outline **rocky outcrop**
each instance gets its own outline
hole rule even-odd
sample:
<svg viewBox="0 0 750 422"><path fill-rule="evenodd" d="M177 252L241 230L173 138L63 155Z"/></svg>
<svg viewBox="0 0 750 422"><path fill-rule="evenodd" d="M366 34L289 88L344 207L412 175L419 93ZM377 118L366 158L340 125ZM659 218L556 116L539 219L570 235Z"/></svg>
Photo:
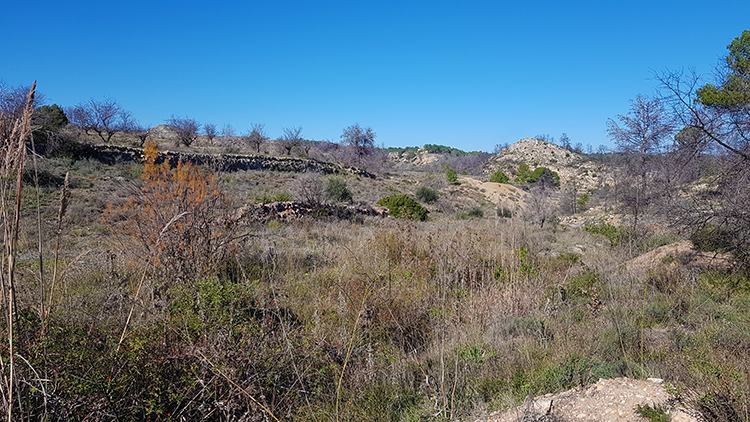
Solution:
<svg viewBox="0 0 750 422"><path fill-rule="evenodd" d="M696 422L700 419L670 394L663 384L663 380L656 378L641 380L625 378L615 378L613 379L601 379L596 383L587 387L580 387L558 393L531 398L522 406L507 411L493 413L475 421L478 422L554 421L600 422L631 421L645 421L637 412L638 406L650 406L661 411L666 419L675 422Z"/></svg>
<svg viewBox="0 0 750 422"><path fill-rule="evenodd" d="M375 179L375 175L364 170L316 160L287 157L276 157L259 155L218 154L187 153L167 150L159 153L158 162L168 161L174 166L180 161L209 167L217 171L230 172L244 170L259 170L289 172L312 172L326 174L350 174ZM94 159L109 164L113 164L125 162L138 162L143 160L143 149L111 145L100 145L80 144L73 154L78 158Z"/></svg>
<svg viewBox="0 0 750 422"><path fill-rule="evenodd" d="M272 220L285 221L289 221L298 220L304 217L323 218L328 217L340 219L351 219L364 216L377 217L384 217L388 215L387 209L376 209L366 205L318 204L308 204L300 202L288 201L290 202L278 202L250 205L239 209L235 217L238 220L246 220L264 222Z"/></svg>

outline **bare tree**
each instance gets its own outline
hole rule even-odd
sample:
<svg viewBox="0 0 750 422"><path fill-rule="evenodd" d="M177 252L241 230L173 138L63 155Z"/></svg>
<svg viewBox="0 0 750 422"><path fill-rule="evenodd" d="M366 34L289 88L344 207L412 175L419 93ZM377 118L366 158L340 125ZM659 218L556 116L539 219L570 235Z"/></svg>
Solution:
<svg viewBox="0 0 750 422"><path fill-rule="evenodd" d="M221 132L221 136L228 138L233 138L235 135L235 131L231 124L225 124L222 128Z"/></svg>
<svg viewBox="0 0 750 422"><path fill-rule="evenodd" d="M676 195L669 214L679 226L694 233L704 231L722 234L722 238L729 240L723 250L732 252L745 269L750 268L750 188L750 91L750 30L744 32L729 44L728 53L714 83L703 83L695 73L669 72L658 75L666 102L671 106L674 118L680 130L675 140L675 168L681 171L683 176L699 177L710 182L709 191L687 195ZM685 174L695 172L697 163L697 174Z"/></svg>
<svg viewBox="0 0 750 422"><path fill-rule="evenodd" d="M294 187L294 191L298 199L308 205L317 205L323 202L323 199L325 195L325 190L323 182L320 176L313 174L304 174L295 181Z"/></svg>
<svg viewBox="0 0 750 422"><path fill-rule="evenodd" d="M170 128L175 133L182 144L189 147L197 138L200 125L195 119L185 117L183 118L172 116L167 122L167 124Z"/></svg>
<svg viewBox="0 0 750 422"><path fill-rule="evenodd" d="M261 147L268 139L264 131L264 126L261 124L253 124L246 138L248 143L253 147L254 147L257 153L260 153Z"/></svg>
<svg viewBox="0 0 750 422"><path fill-rule="evenodd" d="M215 125L211 123L205 123L203 126L203 130L204 134L208 140L209 141L213 141L217 134L217 130Z"/></svg>
<svg viewBox="0 0 750 422"><path fill-rule="evenodd" d="M120 129L124 132L132 135L136 137L139 141L139 145L143 146L150 132L149 128L143 126L128 112L124 112L122 117L122 121L120 125Z"/></svg>
<svg viewBox="0 0 750 422"><path fill-rule="evenodd" d="M534 186L530 189L529 194L528 208L526 211L526 217L533 222L539 224L539 228L544 228L545 224L555 218L558 211L556 203L552 198L554 191L554 187L547 183L541 183Z"/></svg>
<svg viewBox="0 0 750 422"><path fill-rule="evenodd" d="M86 103L79 104L69 109L68 118L71 123L87 134L93 132L105 143L109 143L115 133L127 131L131 119L130 114L114 101L109 99L97 100L92 99Z"/></svg>
<svg viewBox="0 0 750 422"><path fill-rule="evenodd" d="M559 139L559 145L563 148L568 150L572 150L572 143L567 133L562 133L562 134Z"/></svg>
<svg viewBox="0 0 750 422"><path fill-rule="evenodd" d="M372 153L375 145L375 132L370 128L363 128L358 124L354 124L344 129L341 138L342 142L354 151L359 158L363 157Z"/></svg>
<svg viewBox="0 0 750 422"><path fill-rule="evenodd" d="M302 129L301 127L285 128L283 134L281 138L281 144L282 148L286 151L286 155L291 155L292 151L299 148L303 140L301 136Z"/></svg>
<svg viewBox="0 0 750 422"><path fill-rule="evenodd" d="M620 168L624 176L619 178L619 185L620 199L632 215L632 231L634 236L638 236L638 224L644 210L651 200L655 192L651 183L651 173L654 169L655 156L665 151L665 142L673 131L672 125L662 102L657 99L648 99L639 95L631 104L630 112L626 115L617 115L617 121L610 119L607 124L608 134L615 142L619 151L627 157L627 163Z"/></svg>

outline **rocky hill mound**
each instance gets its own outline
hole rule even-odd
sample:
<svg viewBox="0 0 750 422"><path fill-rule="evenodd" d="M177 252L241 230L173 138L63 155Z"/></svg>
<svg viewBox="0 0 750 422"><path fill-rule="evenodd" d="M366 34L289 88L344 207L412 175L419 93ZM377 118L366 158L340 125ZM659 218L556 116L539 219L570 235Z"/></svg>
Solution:
<svg viewBox="0 0 750 422"><path fill-rule="evenodd" d="M519 164L528 164L531 168L538 167L546 167L559 174L562 187L575 184L579 190L593 190L611 182L605 167L590 160L583 155L573 152L553 144L536 139L528 138L519 141L505 148L498 154L490 159L485 168L487 174L500 169L510 175L515 175Z"/></svg>

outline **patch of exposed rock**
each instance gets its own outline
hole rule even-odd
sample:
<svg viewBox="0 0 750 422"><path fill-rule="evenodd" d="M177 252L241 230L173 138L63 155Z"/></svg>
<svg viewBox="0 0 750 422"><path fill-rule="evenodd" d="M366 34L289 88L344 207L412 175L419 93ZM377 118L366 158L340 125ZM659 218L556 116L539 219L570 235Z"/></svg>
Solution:
<svg viewBox="0 0 750 422"><path fill-rule="evenodd" d="M247 220L259 222L266 222L272 220L283 221L287 222L301 219L305 217L322 218L333 218L350 220L359 217L369 216L370 217L384 217L388 215L387 209L373 208L367 205L357 204L352 205L334 204L308 204L300 202L290 201L286 202L278 202L250 205L239 209L234 217L238 220Z"/></svg>
<svg viewBox="0 0 750 422"><path fill-rule="evenodd" d="M160 151L157 162L168 161L174 166L178 161L189 162L193 164L207 166L219 171L230 172L244 170L262 170L286 172L313 172L325 174L350 174L375 179L375 175L359 168L342 166L338 164L309 159L286 157L278 157L258 155L222 154L207 154L170 151ZM114 164L126 162L139 162L143 160L143 150L138 148L110 145L79 144L73 154L78 158L94 159L109 164Z"/></svg>
<svg viewBox="0 0 750 422"><path fill-rule="evenodd" d="M611 178L608 174L606 167L596 163L579 154L550 143L536 139L526 138L508 146L495 156L491 158L485 167L485 172L490 173L499 169L510 175L515 175L519 164L526 163L532 168L543 166L558 173L560 177L560 181L563 186L575 184L579 191L595 190L600 187L611 183Z"/></svg>
<svg viewBox="0 0 750 422"><path fill-rule="evenodd" d="M444 158L446 154L431 153L424 148L420 148L415 152L410 151L396 152L391 152L388 156L389 160L398 163L411 164L417 166L425 166L433 164Z"/></svg>
<svg viewBox="0 0 750 422"><path fill-rule="evenodd" d="M673 267L684 265L689 268L710 269L718 269L725 270L731 267L732 262L730 255L726 253L710 252L703 252L695 249L691 241L682 241L661 246L632 259L625 263L625 268L631 273L637 275L644 275L653 270L662 266L667 267Z"/></svg>
<svg viewBox="0 0 750 422"><path fill-rule="evenodd" d="M660 379L637 380L626 378L616 378L614 379L602 379L590 386L576 388L560 393L543 395L529 400L523 405L507 411L494 413L475 421L478 422L529 422L554 421L587 422L644 421L636 412L638 405L647 405L662 409L670 416L673 422L698 422L698 418L690 414L667 392Z"/></svg>

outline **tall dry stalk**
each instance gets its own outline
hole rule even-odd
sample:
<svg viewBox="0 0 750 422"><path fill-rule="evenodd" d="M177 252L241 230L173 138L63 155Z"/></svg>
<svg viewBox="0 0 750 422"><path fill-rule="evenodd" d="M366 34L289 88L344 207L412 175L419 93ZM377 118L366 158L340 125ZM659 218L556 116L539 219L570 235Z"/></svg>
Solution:
<svg viewBox="0 0 750 422"><path fill-rule="evenodd" d="M0 140L0 160L0 222L3 226L2 288L2 305L5 311L8 348L8 360L7 371L4 365L2 369L3 375L4 390L2 395L8 422L13 421L13 407L14 387L16 383L15 364L14 322L16 309L15 300L15 277L17 248L21 215L23 179L26 157L26 142L29 138L31 133L31 122L36 84L34 81L29 91L23 113L20 119L12 120L6 116L0 116L0 133L11 133L7 138Z"/></svg>
<svg viewBox="0 0 750 422"><path fill-rule="evenodd" d="M48 303L46 309L47 315L45 315L45 321L52 307L55 288L58 277L59 254L60 246L60 242L62 231L62 224L63 218L66 212L70 193L69 190L69 173L66 173L62 190L61 190L56 229L55 237L56 236L51 280L48 298Z"/></svg>

